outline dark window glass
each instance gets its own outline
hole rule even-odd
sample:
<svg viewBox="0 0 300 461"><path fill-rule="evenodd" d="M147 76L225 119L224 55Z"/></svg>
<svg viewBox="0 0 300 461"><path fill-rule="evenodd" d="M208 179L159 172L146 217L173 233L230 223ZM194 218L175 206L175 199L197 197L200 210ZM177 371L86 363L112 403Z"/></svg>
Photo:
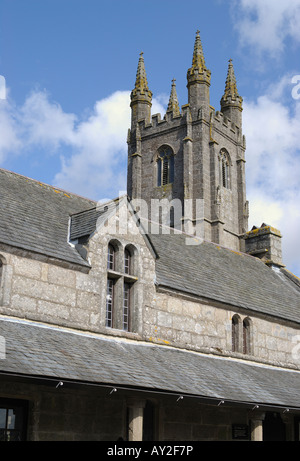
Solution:
<svg viewBox="0 0 300 461"><path fill-rule="evenodd" d="M246 354L250 354L250 324L248 320L246 319L244 319L243 324L243 353Z"/></svg>
<svg viewBox="0 0 300 461"><path fill-rule="evenodd" d="M27 402L23 402L4 400L0 400L0 441L24 441L26 434L27 408Z"/></svg>
<svg viewBox="0 0 300 461"><path fill-rule="evenodd" d="M234 316L232 319L232 351L234 352L238 352L239 348L239 320L237 316Z"/></svg>

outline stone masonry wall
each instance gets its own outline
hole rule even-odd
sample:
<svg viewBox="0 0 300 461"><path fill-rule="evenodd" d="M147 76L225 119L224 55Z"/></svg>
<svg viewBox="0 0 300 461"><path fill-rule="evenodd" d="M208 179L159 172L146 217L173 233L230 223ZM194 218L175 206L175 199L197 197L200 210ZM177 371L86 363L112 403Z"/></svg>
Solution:
<svg viewBox="0 0 300 461"><path fill-rule="evenodd" d="M300 354L297 347L300 341L300 328L293 327L284 322L274 322L255 315L206 304L178 296L157 292L152 304L145 307L144 322L144 335L151 341L161 344L167 344L189 349L258 361L281 366L289 366L300 369ZM245 355L241 352L232 352L232 317L238 313L242 322L246 317L250 324L250 354Z"/></svg>

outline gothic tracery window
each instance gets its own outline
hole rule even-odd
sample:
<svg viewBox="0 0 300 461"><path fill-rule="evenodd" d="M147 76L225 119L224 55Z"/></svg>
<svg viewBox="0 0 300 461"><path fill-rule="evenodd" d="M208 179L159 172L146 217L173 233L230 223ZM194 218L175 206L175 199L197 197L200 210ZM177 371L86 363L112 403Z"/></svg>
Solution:
<svg viewBox="0 0 300 461"><path fill-rule="evenodd" d="M168 146L162 146L159 150L157 160L157 186L161 186L173 183L174 181L174 155L172 149Z"/></svg>
<svg viewBox="0 0 300 461"><path fill-rule="evenodd" d="M230 161L228 152L224 149L223 148L220 152L219 156L220 166L220 181L223 187L229 189L230 189Z"/></svg>

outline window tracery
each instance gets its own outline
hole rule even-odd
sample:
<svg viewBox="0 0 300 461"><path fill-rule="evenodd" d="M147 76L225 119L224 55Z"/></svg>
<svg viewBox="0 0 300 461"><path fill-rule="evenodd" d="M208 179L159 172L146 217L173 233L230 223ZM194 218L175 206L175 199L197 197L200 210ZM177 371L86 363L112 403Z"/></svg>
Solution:
<svg viewBox="0 0 300 461"><path fill-rule="evenodd" d="M220 167L220 181L221 185L225 188L230 189L230 158L228 153L225 148L220 151L219 157Z"/></svg>
<svg viewBox="0 0 300 461"><path fill-rule="evenodd" d="M163 186L174 182L174 154L172 149L168 146L163 146L158 150L157 163L157 186Z"/></svg>

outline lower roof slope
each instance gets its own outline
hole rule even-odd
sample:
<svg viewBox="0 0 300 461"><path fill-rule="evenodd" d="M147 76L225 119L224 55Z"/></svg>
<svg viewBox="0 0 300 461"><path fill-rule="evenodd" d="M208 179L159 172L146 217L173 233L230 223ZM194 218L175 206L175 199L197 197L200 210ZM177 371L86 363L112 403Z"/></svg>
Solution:
<svg viewBox="0 0 300 461"><path fill-rule="evenodd" d="M136 341L89 334L22 321L2 318L0 320L0 335L5 338L6 352L5 360L0 360L0 373L30 378L43 378L89 384L87 383L135 388L139 390L146 389L151 391L183 394L212 399L220 399L230 402L276 406L283 406L300 410L300 372L238 360L216 357L174 348Z"/></svg>
<svg viewBox="0 0 300 461"><path fill-rule="evenodd" d="M193 245L187 244L188 236L178 233L173 235L153 234L149 236L158 255L156 263L157 284L193 295L253 311L300 323L300 287L294 282L292 278L287 276L285 270L272 269L255 257L228 249L212 243L200 240Z"/></svg>

